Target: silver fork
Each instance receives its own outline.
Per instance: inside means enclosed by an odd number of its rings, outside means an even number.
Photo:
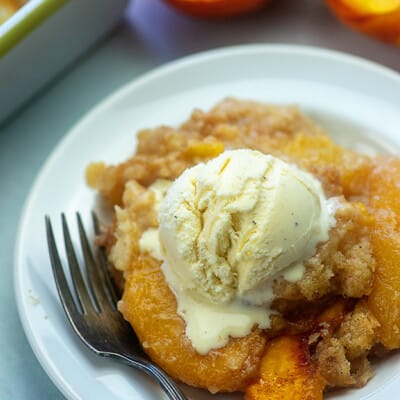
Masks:
[[[82,221],[81,216],[77,212],[77,221],[84,262],[87,274],[87,285],[82,275],[65,216],[62,213],[62,223],[65,248],[73,287],[76,297],[75,301],[66,278],[56,244],[50,219],[46,215],[46,230],[50,259],[56,285],[61,302],[67,317],[73,329],[86,346],[100,356],[112,357],[144,372],[154,378],[159,384],[170,400],[188,400],[173,380],[162,370],[151,362],[143,350],[132,328],[123,318],[116,308],[117,296],[112,282],[109,275],[104,248],[99,247],[98,262],[95,261]],[[99,224],[96,215],[92,214],[95,234],[99,234]]]

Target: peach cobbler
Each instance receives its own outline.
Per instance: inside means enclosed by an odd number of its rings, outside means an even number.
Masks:
[[[246,399],[321,399],[325,391],[335,388],[364,386],[374,374],[370,359],[400,347],[400,182],[400,160],[393,157],[366,156],[335,144],[324,131],[295,107],[266,105],[257,102],[225,99],[207,112],[197,110],[178,128],[164,126],[139,131],[136,154],[119,165],[89,164],[86,181],[115,209],[113,222],[98,239],[106,246],[113,276],[122,293],[119,310],[134,329],[146,353],[172,377],[187,384],[208,390],[212,393],[243,391]]]
[[[28,0],[0,0],[0,25],[8,19],[20,9]]]

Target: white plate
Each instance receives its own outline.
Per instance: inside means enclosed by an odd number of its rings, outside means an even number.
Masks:
[[[193,56],[158,69],[131,83],[104,101],[70,131],[55,150],[42,169],[27,200],[20,226],[15,258],[15,287],[20,316],[29,341],[36,355],[49,376],[69,399],[159,399],[160,395],[157,385],[137,371],[91,354],[81,343],[70,329],[59,302],[50,269],[44,230],[44,214],[50,215],[57,222],[61,210],[72,216],[78,210],[88,216],[96,197],[85,185],[83,176],[86,164],[94,160],[119,161],[131,154],[135,145],[135,132],[140,128],[166,124],[175,125],[187,118],[193,107],[207,108],[225,96],[234,96],[276,103],[297,103],[329,130],[338,141],[366,151],[393,151],[400,146],[400,77],[397,73],[358,58],[329,51],[304,47],[256,45],[217,50]],[[365,388],[337,393],[328,398],[353,399],[395,398],[400,390],[400,357],[397,353],[379,364],[375,378]],[[213,398],[202,391],[191,390],[194,399]],[[221,398],[237,398],[233,394]]]

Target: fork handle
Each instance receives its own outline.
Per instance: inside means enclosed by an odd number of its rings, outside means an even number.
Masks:
[[[175,382],[161,369],[153,364],[149,363],[145,360],[138,360],[137,357],[132,357],[127,354],[113,354],[116,356],[127,364],[144,372],[155,379],[159,384],[170,400],[187,400],[187,397],[183,393]]]

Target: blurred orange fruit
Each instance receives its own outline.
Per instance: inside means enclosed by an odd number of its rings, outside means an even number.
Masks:
[[[165,0],[170,4],[180,10],[193,16],[207,18],[227,18],[249,13],[257,10],[263,7],[271,1],[269,0]]]
[[[361,32],[378,38],[382,40],[400,45],[400,0],[327,0],[328,4],[334,13],[346,24]]]

